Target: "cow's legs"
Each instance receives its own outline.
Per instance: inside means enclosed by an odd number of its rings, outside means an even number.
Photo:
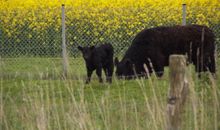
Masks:
[[[210,61],[208,67],[210,72],[214,75],[215,75],[216,71],[216,64],[214,54],[210,56]]]
[[[112,78],[114,66],[113,65],[109,65],[111,66],[104,68],[105,73],[106,77],[106,81],[110,83],[112,82]]]
[[[164,72],[165,58],[162,54],[157,54],[156,58],[157,56],[157,59],[152,60],[153,66],[153,68],[155,72],[157,77],[162,77]]]

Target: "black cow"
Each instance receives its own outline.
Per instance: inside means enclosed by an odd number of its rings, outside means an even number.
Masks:
[[[117,58],[115,59],[116,71],[116,75],[119,76],[131,77],[135,75],[145,75],[146,72],[143,66],[145,63],[147,67],[150,74],[155,70],[157,76],[162,76],[164,71],[164,66],[168,66],[168,60],[170,55],[175,54],[180,54],[187,55],[189,62],[195,65],[196,72],[200,73],[208,70],[215,75],[216,70],[214,52],[215,54],[215,44],[214,40],[215,38],[213,32],[208,27],[199,25],[187,25],[187,26],[157,27],[149,29],[145,29],[138,33],[133,40],[131,45],[126,52],[120,63]]]
[[[99,82],[103,82],[102,77],[102,70],[103,68],[106,76],[106,81],[110,83],[112,82],[112,76],[114,67],[113,60],[113,53],[114,53],[112,45],[107,43],[108,44],[103,44],[97,47],[93,46],[89,47],[84,47],[78,46],[78,49],[82,52],[84,60],[85,60],[87,71],[87,78],[86,83],[89,83],[91,78],[92,73],[95,69],[96,71],[96,73],[99,79]]]

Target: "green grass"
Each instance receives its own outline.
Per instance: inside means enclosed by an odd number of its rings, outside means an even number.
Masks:
[[[0,59],[0,76],[2,77],[17,78],[21,78],[26,79],[27,77],[30,78],[41,78],[39,79],[46,78],[60,78],[62,73],[63,68],[62,67],[62,59],[60,58],[31,58],[24,57],[20,58],[6,58]],[[70,77],[74,77],[75,78],[79,76],[80,75],[84,75],[86,74],[85,70],[84,61],[80,58],[69,58],[69,65],[68,69]]]
[[[29,60],[25,59],[11,59],[3,60],[1,71],[6,74],[9,73],[13,74],[16,72],[31,73],[24,76],[20,75],[8,77],[4,76],[0,77],[0,129],[8,130],[39,129],[46,129],[53,130],[58,129],[63,130],[68,129],[88,129],[101,130],[106,129],[113,130],[126,129],[131,130],[152,129],[157,130],[166,129],[166,107],[168,90],[169,86],[168,68],[163,78],[159,79],[153,76],[149,79],[139,79],[127,81],[121,80],[117,80],[114,76],[112,84],[103,83],[101,85],[95,77],[89,85],[84,85],[84,79],[85,71],[82,60],[78,59],[71,59],[70,68],[72,68],[71,75],[76,76],[77,79],[68,78],[66,81],[59,78],[50,78],[53,74],[57,76],[62,69],[60,59],[47,59],[39,58],[35,59],[31,58]],[[208,129],[220,129],[220,118],[219,106],[220,96],[219,77],[213,83],[212,78],[205,76],[201,79],[197,79],[193,70],[189,66],[190,77],[192,77],[190,94],[187,100],[186,108],[183,114],[183,121],[182,126],[183,130]],[[39,77],[42,72],[48,74],[48,77]]]

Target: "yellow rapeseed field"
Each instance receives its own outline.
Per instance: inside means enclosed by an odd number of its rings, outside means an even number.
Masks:
[[[66,12],[66,18],[67,30],[72,29],[72,35],[69,36],[76,39],[85,35],[91,35],[94,37],[99,37],[95,42],[104,40],[103,36],[107,36],[111,39],[115,38],[119,39],[125,37],[133,36],[140,30],[147,27],[166,25],[181,24],[182,6],[183,3],[187,4],[187,23],[191,23],[204,24],[208,26],[216,25],[220,25],[220,0],[170,0],[0,0],[0,21],[1,19],[0,27],[7,37],[11,37],[23,33],[28,30],[28,31],[24,38],[32,38],[34,34],[41,32],[41,36],[50,29],[59,32],[61,28],[61,4],[65,4]]]

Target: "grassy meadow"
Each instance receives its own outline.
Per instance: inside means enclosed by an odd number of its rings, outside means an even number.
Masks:
[[[61,59],[33,58],[17,58],[15,63],[15,59],[7,59],[1,60],[1,72],[10,73],[17,71],[17,75],[6,76],[2,75],[0,81],[0,128],[6,130],[19,130],[23,129],[32,130],[38,129],[42,130],[69,129],[83,129],[87,130],[98,129],[102,130],[105,129],[113,130],[126,129],[130,130],[153,129],[157,130],[166,129],[166,106],[169,87],[169,71],[167,67],[164,76],[158,80],[154,75],[147,79],[139,79],[126,81],[124,80],[118,80],[114,77],[112,84],[103,83],[99,84],[94,73],[91,84],[84,84],[85,72],[82,59],[71,59],[70,62],[70,71],[72,76],[65,80],[59,78],[61,70]],[[214,79],[206,73],[200,80],[195,75],[193,65],[188,68],[189,73],[190,93],[186,104],[186,108],[183,114],[183,121],[182,126],[183,130],[220,129],[220,116],[219,107],[220,95],[219,78]],[[27,66],[27,61],[29,62]]]
[[[118,80],[114,75],[112,84],[103,83],[103,84],[98,83],[97,77],[93,74],[92,82],[88,85],[84,83],[86,72],[84,63],[82,58],[69,58],[68,78],[64,80],[61,76],[62,70],[62,59],[55,57],[60,57],[61,51],[61,4],[65,4],[66,14],[66,32],[67,50],[70,57],[79,57],[78,45],[94,45],[105,42],[111,42],[114,47],[116,55],[124,54],[134,36],[144,28],[149,28],[164,25],[180,25],[182,17],[182,4],[187,3],[187,24],[197,24],[206,25],[212,29],[216,36],[216,43],[220,46],[220,7],[219,0],[170,0],[168,1],[162,0],[66,0],[0,0],[0,130],[113,130],[163,130],[167,128],[166,110],[167,104],[169,85],[169,69],[165,68],[165,73],[163,77],[159,79],[153,75],[148,79]],[[189,66],[188,73],[190,91],[184,112],[181,126],[182,130],[220,130],[220,77],[219,65],[216,80],[208,74],[204,74],[200,80],[196,76],[193,66]]]

